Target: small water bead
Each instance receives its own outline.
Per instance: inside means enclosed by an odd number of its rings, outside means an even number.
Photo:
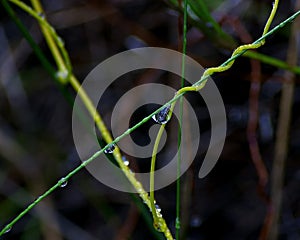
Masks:
[[[153,224],[155,229],[159,232],[163,232],[162,231],[160,227],[159,224],[155,223]]]
[[[190,222],[190,226],[196,228],[201,226],[202,222],[201,218],[199,216],[195,215],[191,217]]]
[[[213,28],[213,24],[210,22],[208,22],[204,25],[208,28]]]
[[[165,223],[164,225],[161,219],[158,219],[158,221],[154,221],[153,225],[155,229],[159,232],[163,232],[166,228]]]
[[[68,182],[65,178],[63,178],[59,180],[60,187],[62,188],[67,186]]]
[[[157,212],[161,212],[161,209],[158,204],[155,204],[155,207]]]
[[[45,14],[42,12],[38,13],[38,15],[43,19],[45,19]]]
[[[42,196],[40,196],[36,198],[35,202],[38,202],[42,200]]]
[[[129,164],[129,162],[125,156],[122,156],[122,158],[124,165],[128,166]]]
[[[160,217],[161,219],[162,215],[161,213],[157,211],[156,213],[157,217]]]
[[[4,233],[7,233],[11,231],[12,227],[8,227],[8,229],[7,227]]]
[[[176,218],[175,223],[175,227],[176,229],[180,229],[181,228],[181,224],[179,218]]]
[[[115,149],[115,145],[114,144],[110,144],[107,149],[104,150],[104,153],[109,154],[113,153],[114,149]]]
[[[57,37],[58,44],[62,47],[65,45],[64,41],[61,37]]]
[[[65,83],[67,81],[69,74],[70,73],[66,70],[60,70],[56,72],[56,77],[61,81]]]
[[[164,107],[161,111],[156,114],[152,116],[152,119],[159,124],[166,124],[169,120],[169,116],[168,116],[171,106],[172,105],[166,105],[168,106]]]

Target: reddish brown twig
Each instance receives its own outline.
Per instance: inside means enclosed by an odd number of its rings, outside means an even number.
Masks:
[[[266,169],[265,165],[262,159],[257,138],[257,132],[259,113],[259,97],[261,85],[261,66],[259,61],[255,60],[250,60],[251,66],[251,83],[249,95],[249,118],[247,128],[247,136],[251,157],[257,172],[258,177],[259,179],[258,190],[261,196],[266,199],[266,195],[264,189],[268,180],[268,173]],[[232,25],[239,36],[243,43],[248,43],[253,41],[250,35],[242,24],[238,19],[229,18],[225,19]]]
[[[274,240],[278,239],[279,233],[279,229],[281,206],[283,190],[284,174],[285,162],[287,158],[288,152],[288,148],[290,124],[291,114],[292,110],[294,87],[295,83],[294,82],[295,75],[292,73],[286,71],[284,75],[285,81],[282,86],[282,93],[280,103],[278,122],[276,133],[276,139],[274,155],[274,159],[272,168],[271,189],[271,194],[272,212],[270,220],[270,226],[268,230],[266,239],[270,240]],[[297,41],[299,32],[300,20],[298,18],[293,22],[287,55],[287,63],[291,66],[296,66],[297,64],[299,46]],[[300,10],[300,0],[295,3],[295,10]]]
[[[138,221],[139,216],[139,212],[136,206],[132,203],[129,210],[126,220],[125,220],[123,225],[118,232],[115,237],[115,240],[127,240],[130,236],[131,234],[134,230]]]
[[[262,159],[257,138],[257,133],[259,114],[259,97],[261,86],[261,65],[259,61],[251,59],[250,61],[251,67],[251,82],[249,94],[249,118],[247,128],[247,138],[249,145],[250,154],[258,176],[258,193],[267,204],[267,209],[268,209],[259,238],[261,240],[266,239],[267,232],[269,231],[271,220],[273,217],[273,213],[269,198],[265,191],[265,188],[268,181],[268,173],[264,163]],[[238,19],[229,19],[226,21],[229,21],[239,36],[243,43],[247,43],[252,42],[252,38],[245,28]]]

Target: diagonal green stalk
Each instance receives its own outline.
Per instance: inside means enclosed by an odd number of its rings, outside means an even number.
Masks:
[[[41,195],[10,222],[0,231],[0,237],[7,231],[36,205],[55,190],[61,186],[64,182],[69,180],[70,178],[100,155],[102,154],[104,150],[108,148],[111,144],[115,144],[135,130],[143,124],[151,119],[153,115],[154,115],[161,111],[162,109],[171,104],[174,106],[176,101],[184,94],[189,91],[196,91],[202,88],[209,76],[208,74],[204,75],[204,73],[201,78],[194,85],[190,87],[185,87],[178,90],[176,95],[164,105],[159,108],[155,111],[143,119],[138,123],[124,132],[123,134],[119,136],[109,143],[102,149],[96,152],[89,158],[83,162],[77,167],[60,180],[43,194]],[[266,33],[254,42],[252,44],[256,44],[264,40],[269,36],[275,33],[276,31],[295,19],[300,13],[300,11],[298,11],[291,16]],[[248,49],[251,49],[251,44],[245,45],[238,49],[240,51],[235,51],[233,55],[226,61],[219,67],[223,67],[233,62],[237,58],[246,52]],[[166,237],[168,239],[173,239],[170,232]],[[146,198],[141,195],[148,193],[140,193],[140,196],[144,199]],[[212,71],[207,73],[212,74],[219,71]],[[3,4],[6,0],[2,0]],[[145,199],[149,202],[148,198]],[[249,48],[246,47],[250,45]]]

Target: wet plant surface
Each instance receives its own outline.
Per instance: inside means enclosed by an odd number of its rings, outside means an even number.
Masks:
[[[152,216],[148,209],[143,208],[143,202],[133,194],[123,193],[109,188],[96,180],[85,168],[67,182],[61,178],[81,163],[74,146],[72,135],[72,106],[75,93],[70,86],[57,84],[43,67],[12,20],[2,7],[0,17],[0,65],[0,225],[4,226],[31,202],[59,180],[61,188],[55,191],[4,235],[4,239],[164,239],[163,235],[153,230]],[[181,239],[263,239],[270,213],[275,159],[278,154],[278,147],[287,144],[288,149],[285,160],[278,239],[300,240],[300,191],[300,165],[299,116],[300,94],[298,85],[299,75],[292,76],[293,71],[299,74],[299,68],[287,73],[284,69],[259,60],[255,62],[248,56],[238,58],[232,68],[223,73],[215,74],[213,78],[223,98],[227,116],[227,136],[222,154],[216,166],[206,178],[198,179],[198,173],[210,140],[210,117],[204,101],[192,93],[187,93],[186,97],[196,111],[201,129],[201,142],[196,159],[181,179]],[[111,1],[43,1],[47,18],[63,39],[71,59],[74,73],[80,81],[100,62],[115,54],[128,49],[150,46],[166,47],[176,50],[181,49],[180,30],[182,26],[182,17],[173,1],[148,1],[115,0]],[[238,45],[252,42],[260,36],[272,5],[270,1],[204,1],[216,23],[222,27],[222,33],[211,33],[215,22],[211,21],[203,25],[196,24],[206,19],[189,19],[187,35],[187,54],[206,68],[219,65],[230,57],[232,50]],[[108,127],[114,105],[127,90],[146,83],[160,83],[180,89],[180,77],[159,70],[147,69],[126,74],[115,81],[106,91],[97,107]],[[290,24],[267,39],[265,45],[256,51],[292,66],[300,63],[291,60],[299,55],[298,45],[291,40],[298,30]],[[169,186],[156,192],[156,209],[164,218],[174,237],[176,214],[176,182]],[[174,117],[167,123],[168,141],[157,157],[157,168],[163,167],[177,151],[177,134],[178,120]],[[156,123],[165,124],[168,118],[169,109],[165,108],[150,121],[130,134],[138,144],[145,145],[150,142],[150,130]],[[35,20],[19,9],[13,7],[47,57],[53,62],[51,54]],[[123,157],[124,165],[129,166],[135,172],[149,172],[151,158],[136,158],[125,153]],[[288,138],[277,145],[278,128],[281,124],[280,112],[291,108],[291,118],[288,122]],[[281,1],[273,25],[277,24],[295,12],[295,4],[288,1]],[[282,105],[284,83],[294,81],[293,98],[290,106]],[[152,104],[138,109],[130,121],[132,125],[155,110]],[[114,153],[114,145],[106,148],[106,153]],[[255,164],[260,158],[263,165]]]

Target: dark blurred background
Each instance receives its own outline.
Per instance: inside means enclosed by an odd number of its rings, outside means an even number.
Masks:
[[[227,136],[223,152],[215,168],[205,179],[199,179],[197,175],[206,151],[201,148],[191,168],[182,176],[182,239],[194,240],[261,239],[271,207],[270,200],[270,177],[265,185],[259,185],[259,177],[251,156],[247,134],[247,126],[249,122],[249,91],[254,72],[260,71],[261,87],[259,100],[257,139],[262,160],[268,173],[272,173],[282,85],[286,75],[284,70],[263,63],[260,70],[252,66],[249,58],[240,57],[230,70],[213,77],[223,97],[227,114]],[[4,226],[33,200],[80,163],[73,141],[71,128],[72,114],[72,99],[76,94],[70,86],[59,87],[42,66],[15,24],[2,7],[0,18],[0,208],[0,227]],[[165,47],[177,50],[181,44],[180,32],[182,16],[171,3],[160,0],[113,0],[107,1],[62,0],[58,1],[42,1],[48,20],[64,40],[73,65],[74,73],[80,81],[99,63],[109,57],[124,50],[147,46]],[[110,189],[95,179],[84,169],[74,176],[65,187],[57,190],[20,220],[2,239],[46,239],[50,240],[72,239],[165,239],[151,228],[150,213],[141,214],[139,199],[131,195]],[[261,34],[272,4],[271,0],[204,1],[213,17],[222,27],[225,33],[232,37],[233,43],[218,41],[208,36],[193,21],[189,21],[187,37],[187,54],[196,60],[205,68],[219,65],[229,57],[233,48],[238,44],[257,39]],[[288,142],[288,152],[285,163],[282,205],[279,229],[279,239],[295,240],[300,239],[300,139],[299,116],[300,94],[296,75]],[[110,127],[110,115],[114,105],[125,92],[133,87],[147,82],[162,83],[179,89],[179,78],[159,71],[146,70],[127,75],[110,86],[98,108],[106,124]],[[267,39],[267,43],[258,51],[266,55],[286,61],[291,35],[291,24]],[[176,183],[156,192],[156,197],[170,230],[175,233],[175,200]],[[204,102],[188,94],[189,99],[198,115],[201,126],[201,144],[207,147],[209,140],[210,118]],[[11,4],[38,44],[54,65],[51,55],[36,21],[26,13]],[[281,1],[274,25],[294,13],[296,1]],[[149,123],[131,135],[141,145],[149,143],[148,129],[154,123]],[[148,114],[157,106],[139,110],[131,118],[132,124]],[[138,159],[128,156],[129,160],[136,163],[144,172],[150,164],[139,164]],[[178,133],[176,127],[167,127],[168,132]]]

